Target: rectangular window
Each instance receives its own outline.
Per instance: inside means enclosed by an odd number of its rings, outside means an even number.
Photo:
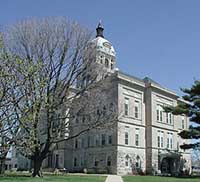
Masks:
[[[174,148],[173,147],[172,138],[170,138],[170,149]]]
[[[102,141],[101,139],[101,144],[103,145],[107,144],[104,142],[106,142],[106,138],[105,134],[102,134],[101,137]]]
[[[157,117],[157,121],[159,121],[160,116],[159,115],[159,109],[157,107],[156,113]]]
[[[84,161],[83,157],[81,157],[80,162],[80,166],[83,166],[84,165]]]
[[[111,166],[111,156],[108,156],[107,159],[107,166]]]
[[[179,142],[177,142],[177,151],[179,151]]]
[[[160,148],[160,136],[158,132],[157,140],[158,144],[158,148]]]
[[[158,148],[164,148],[164,132],[159,130],[157,132],[157,142]]]
[[[74,167],[78,166],[77,165],[77,158],[74,158]]]
[[[157,121],[158,121],[162,122],[163,120],[163,109],[161,105],[157,104],[156,113],[156,117]]]
[[[136,128],[135,133],[135,145],[138,146],[139,146],[139,128]]]
[[[168,149],[172,149],[173,147],[173,133],[167,133],[167,147]]]
[[[173,134],[171,134],[170,139],[170,149],[174,148],[173,147]]]
[[[139,134],[136,134],[135,137],[135,145],[138,146],[139,146]]]
[[[182,129],[186,128],[185,127],[185,120],[183,116],[182,118]]]
[[[128,132],[125,132],[125,144],[128,145]]]
[[[169,123],[169,113],[166,113],[166,123]]]
[[[109,135],[108,138],[108,144],[112,144],[112,135]]]
[[[125,98],[124,108],[124,112],[125,116],[128,116],[129,114],[129,98]]]
[[[169,123],[172,124],[172,115],[173,114],[169,113]]]
[[[160,110],[160,120],[162,123],[162,114],[163,114],[162,110]]]
[[[164,148],[164,132],[163,131],[161,132],[160,133],[161,145],[160,143],[161,148]]]
[[[139,101],[135,101],[135,118],[139,118]]]
[[[169,149],[169,144],[170,146],[169,142],[170,144],[170,139],[168,135],[167,142],[167,149]]]
[[[79,148],[78,147],[78,141],[79,140],[75,139],[75,149]]]
[[[138,108],[139,107],[135,106],[135,118],[138,118],[139,113],[138,112]]]

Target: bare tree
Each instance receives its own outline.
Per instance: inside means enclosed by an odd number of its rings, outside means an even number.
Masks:
[[[88,45],[92,34],[85,28],[74,22],[67,21],[65,18],[47,18],[39,20],[25,20],[11,27],[9,27],[5,36],[6,42],[11,55],[15,58],[12,68],[18,80],[16,81],[17,85],[10,96],[12,105],[14,109],[14,113],[17,119],[20,131],[14,141],[18,151],[23,155],[33,161],[34,169],[32,176],[41,176],[40,171],[42,162],[53,148],[55,144],[64,140],[68,140],[78,136],[105,123],[100,115],[95,121],[89,122],[82,128],[81,128],[73,135],[67,136],[62,134],[71,128],[69,126],[70,121],[74,119],[77,113],[72,114],[73,108],[78,108],[79,105],[83,105],[87,104],[94,116],[94,110],[91,103],[87,102],[87,96],[97,93],[94,89],[100,86],[96,83],[96,79],[98,71],[93,69],[95,64],[93,60],[94,52]],[[79,81],[83,81],[81,78],[90,71],[90,78],[80,86],[75,88]],[[113,115],[107,114],[106,120]]]
[[[5,104],[6,97],[6,93],[8,89],[6,82],[5,75],[6,77],[6,72],[3,66],[2,60],[4,56],[3,53],[3,41],[1,36],[0,39],[0,50],[1,48],[0,55],[1,60],[0,65],[0,174],[4,173],[4,169],[6,156],[8,151],[8,148],[5,139],[5,133],[6,133],[4,117],[5,116],[4,111],[6,103]]]
[[[4,172],[5,162],[7,154],[10,148],[13,143],[13,140],[16,135],[18,131],[18,126],[17,121],[15,117],[13,107],[12,107],[10,94],[12,94],[13,90],[14,88],[15,90],[16,82],[16,78],[14,75],[12,68],[12,63],[11,58],[7,52],[6,53],[4,45],[3,40],[1,35],[0,38],[0,174]]]

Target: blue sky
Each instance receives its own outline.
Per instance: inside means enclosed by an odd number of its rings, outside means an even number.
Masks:
[[[14,23],[22,19],[34,17],[57,16],[65,16],[70,19],[75,20],[95,31],[97,23],[101,19],[105,29],[104,33],[106,38],[112,42],[117,53],[117,65],[121,71],[142,78],[146,76],[150,77],[164,86],[181,94],[179,87],[190,87],[194,79],[200,79],[200,0],[13,0],[2,0],[0,3],[0,25],[5,25]]]

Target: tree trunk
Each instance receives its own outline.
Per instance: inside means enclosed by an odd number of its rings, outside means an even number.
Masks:
[[[4,174],[5,170],[5,159],[0,159],[0,174]]]
[[[42,173],[41,168],[42,164],[42,160],[36,159],[37,160],[33,160],[33,171],[32,176],[35,177],[37,176],[42,177]]]

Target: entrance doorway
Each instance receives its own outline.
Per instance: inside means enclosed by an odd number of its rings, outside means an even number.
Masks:
[[[161,173],[166,174],[171,174],[172,170],[171,169],[171,164],[172,160],[169,158],[165,158],[162,160],[161,167]]]

